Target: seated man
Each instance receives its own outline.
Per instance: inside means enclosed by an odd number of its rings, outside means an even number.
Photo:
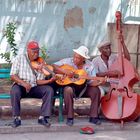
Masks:
[[[94,80],[90,81],[89,80],[82,84],[81,85],[77,85],[72,82],[72,83],[63,86],[64,101],[65,107],[67,114],[67,120],[66,124],[70,126],[73,125],[74,121],[74,117],[73,98],[76,97],[80,96],[84,89],[85,91],[84,96],[86,96],[90,97],[91,101],[90,111],[89,116],[90,116],[89,121],[90,122],[95,124],[99,124],[101,123],[98,117],[98,110],[100,99],[100,91],[98,87],[98,85],[105,81],[104,80],[102,77],[103,80],[99,81],[99,82]],[[96,75],[95,70],[91,62],[87,60],[87,59],[91,58],[88,55],[88,48],[84,46],[80,46],[78,49],[74,49],[74,54],[72,58],[66,58],[59,61],[55,63],[54,63],[53,67],[54,65],[55,72],[66,75],[67,76],[73,80],[75,76],[73,75],[75,74],[74,71],[65,69],[61,67],[64,66],[66,64],[73,67],[74,70],[79,70],[83,69],[89,75],[87,76],[91,76],[91,77]],[[87,84],[87,88],[85,90],[85,85]]]
[[[96,69],[96,76],[105,77],[105,76],[110,77],[115,77],[119,76],[120,73],[116,70],[115,71],[111,71],[109,70],[111,65],[114,63],[117,57],[117,55],[111,53],[111,43],[109,41],[105,41],[98,45],[98,48],[101,54],[92,60],[92,62]],[[121,42],[123,47],[124,57],[129,60],[130,60],[130,56],[126,46],[123,39],[123,36],[120,36]],[[101,92],[103,95],[108,92],[110,87],[110,83],[106,82],[106,83],[100,86],[99,87],[101,91]]]
[[[29,97],[38,98],[42,99],[43,102],[41,108],[40,116],[38,120],[38,123],[42,125],[49,126],[50,126],[50,124],[47,119],[50,117],[52,104],[52,98],[54,93],[53,89],[50,86],[46,85],[54,81],[54,77],[49,80],[45,80],[45,76],[43,73],[36,71],[38,70],[33,69],[30,63],[33,61],[36,61],[39,57],[39,46],[37,42],[33,41],[32,41],[27,44],[27,53],[16,57],[16,58],[12,66],[10,76],[11,74],[11,78],[14,82],[14,83],[11,89],[11,96],[12,112],[14,119],[12,126],[13,127],[17,127],[21,125],[20,110],[20,102],[21,98]]]

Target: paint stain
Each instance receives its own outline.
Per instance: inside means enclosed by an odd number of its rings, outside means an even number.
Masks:
[[[83,28],[83,14],[82,9],[76,6],[77,7],[75,7],[71,9],[67,10],[66,16],[64,18],[64,27],[66,31],[68,28],[79,27]]]

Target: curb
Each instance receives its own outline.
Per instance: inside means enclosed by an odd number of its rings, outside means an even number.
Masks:
[[[75,122],[73,126],[68,126],[64,123],[66,122],[61,123],[55,122],[55,124],[52,120],[52,124],[49,128],[37,124],[37,120],[24,120],[22,121],[22,125],[16,128],[12,128],[11,126],[5,126],[7,125],[0,126],[0,134],[8,134],[27,133],[44,132],[77,132],[75,131],[79,132],[80,130],[80,128],[87,126],[94,128],[95,132],[98,131],[116,131],[116,130],[120,131],[131,130],[131,131],[136,130],[140,130],[140,123],[133,122],[125,123],[123,127],[121,127],[120,123],[108,122],[104,122],[100,125],[95,125],[87,122],[87,119],[75,119]],[[4,121],[0,123],[4,123],[3,124],[8,121]]]

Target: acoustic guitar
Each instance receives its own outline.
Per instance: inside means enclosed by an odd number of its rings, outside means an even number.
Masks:
[[[71,66],[66,64],[59,67],[68,71],[70,71],[74,73],[74,76],[73,77],[69,77],[66,75],[64,75],[61,79],[60,77],[57,81],[56,79],[56,83],[59,85],[63,85],[61,86],[65,85],[72,84],[72,83],[77,85],[81,85],[85,83],[86,79],[82,78],[79,77],[82,76],[87,76],[87,74],[85,70],[81,69],[75,69]]]
[[[67,64],[61,66],[59,67],[68,71],[70,71],[74,73],[73,77],[70,77],[66,75],[61,76],[61,78],[58,78],[56,81],[57,84],[60,85],[64,86],[65,85],[72,84],[81,85],[85,83],[87,79],[88,80],[95,80],[98,84],[102,84],[104,82],[115,82],[115,83],[119,81],[111,81],[113,80],[109,78],[109,79],[106,77],[92,77],[88,76],[87,72],[85,70],[81,69],[76,69],[71,66]]]

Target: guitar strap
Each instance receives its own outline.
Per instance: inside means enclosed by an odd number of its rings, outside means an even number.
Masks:
[[[89,84],[86,83],[84,88],[82,90],[79,95],[76,99],[76,100],[82,97],[85,92],[87,88],[87,85]]]

